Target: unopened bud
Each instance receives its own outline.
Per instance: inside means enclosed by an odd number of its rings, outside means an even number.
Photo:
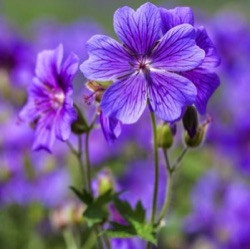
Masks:
[[[162,124],[157,127],[157,144],[159,148],[162,148],[167,149],[171,147],[173,143],[173,132],[170,125],[166,123]]]
[[[192,137],[191,138],[187,131],[184,132],[184,139],[187,146],[190,147],[194,148],[199,146],[200,145],[201,145],[204,140],[204,136],[205,137],[209,122],[211,121],[209,120],[207,120],[202,126],[198,127],[194,136]]]
[[[89,127],[86,121],[86,120],[83,115],[79,108],[78,109],[77,105],[74,105],[75,109],[77,112],[77,119],[71,124],[71,128],[72,132],[78,135],[85,133],[89,130]]]
[[[98,179],[98,189],[99,195],[101,195],[108,191],[108,190],[113,189],[114,189],[114,184],[112,174],[110,170],[108,169],[104,169],[100,174],[99,172]]]
[[[190,137],[192,138],[196,135],[198,127],[199,124],[197,111],[195,107],[193,106],[188,106],[182,119],[183,124],[184,128]]]

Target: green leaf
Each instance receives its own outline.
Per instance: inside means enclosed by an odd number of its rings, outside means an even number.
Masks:
[[[111,222],[111,229],[107,231],[107,235],[110,237],[115,238],[113,237],[122,238],[127,238],[135,236],[137,236],[156,245],[157,243],[156,235],[154,226],[150,224],[147,224],[146,219],[146,213],[145,209],[142,204],[141,201],[137,202],[137,203],[134,209],[131,206],[127,201],[123,201],[117,198],[114,203],[116,208],[122,217],[123,217],[127,224],[126,225],[117,223]]]
[[[74,187],[72,186],[70,186],[70,188],[81,201],[87,205],[88,205],[92,204],[94,199],[93,198],[85,189],[82,192],[82,193]]]
[[[83,203],[87,206],[83,214],[84,217],[86,221],[90,227],[96,224],[101,224],[107,220],[109,216],[109,211],[108,213],[107,205],[114,200],[118,198],[118,196],[122,193],[114,193],[112,189],[110,189],[94,199],[91,194],[84,190],[81,192],[75,188],[71,186],[70,188]]]

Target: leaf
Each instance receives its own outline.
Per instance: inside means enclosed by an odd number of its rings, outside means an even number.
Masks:
[[[96,198],[94,199],[85,189],[81,192],[75,188],[71,186],[70,188],[83,203],[87,206],[83,214],[84,217],[90,227],[96,224],[101,224],[107,220],[109,216],[109,211],[108,213],[107,205],[114,200],[118,198],[118,196],[123,192],[115,193],[114,193],[112,189],[109,190],[105,192]]]
[[[127,238],[135,236],[137,236],[156,245],[157,243],[156,235],[154,226],[150,224],[147,224],[146,219],[146,212],[144,207],[143,206],[141,201],[137,202],[137,203],[134,209],[131,206],[127,201],[123,201],[117,198],[114,202],[116,208],[120,214],[127,223],[128,224],[121,224],[113,222],[109,223],[111,224],[111,229],[107,230],[106,232],[109,237],[114,238]]]
[[[82,193],[74,187],[72,186],[70,186],[70,188],[81,201],[87,205],[91,205],[89,204],[93,203],[93,198],[84,188]]]

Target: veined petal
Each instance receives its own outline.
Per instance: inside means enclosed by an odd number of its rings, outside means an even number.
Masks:
[[[39,53],[37,57],[37,61],[35,71],[37,77],[45,84],[50,87],[54,87],[57,86],[57,76],[60,71],[62,61],[63,57],[63,46],[60,44],[56,49],[52,50],[45,50]]]
[[[162,30],[163,34],[164,34],[170,30],[172,28],[181,24],[189,24],[193,26],[194,24],[194,15],[192,9],[189,7],[176,7],[178,8],[167,10],[169,9],[161,8],[160,9],[162,24]]]
[[[52,147],[55,140],[55,123],[53,120],[53,115],[49,115],[42,117],[39,121],[36,128],[36,134],[32,149],[35,150],[45,149],[46,150],[49,152],[51,152]]]
[[[56,137],[61,140],[64,141],[66,141],[69,137],[71,133],[71,125],[74,120],[76,120],[77,116],[76,110],[74,109],[73,104],[71,99],[70,99],[64,103],[63,107],[58,114],[58,115],[55,120],[56,125],[55,129]]]
[[[86,78],[93,80],[102,81],[106,81],[113,80],[130,73],[134,71],[131,66],[131,62],[133,59],[129,53],[124,49],[124,47],[113,39],[103,35],[94,35],[87,43],[87,49],[89,53],[89,59],[81,64],[80,69],[82,71]]]
[[[173,73],[165,72],[150,72],[148,79],[148,97],[151,109],[156,115],[167,122],[171,122],[175,121],[181,117],[183,110],[187,105],[192,105],[195,101],[197,92],[196,88],[192,82],[185,78],[179,75]]]
[[[197,110],[202,114],[206,113],[206,109],[207,103],[210,98],[214,92],[218,87],[220,85],[220,81],[218,76],[216,74],[203,69],[197,69],[192,71],[183,73],[182,75],[192,81],[195,86],[196,86],[197,90],[197,95],[195,103]]]
[[[135,74],[120,80],[111,85],[105,92],[102,98],[101,105],[101,109],[105,115],[111,118],[114,118],[121,121],[122,123],[127,124],[135,123],[139,118],[144,110],[146,106],[147,100],[147,86],[146,81],[143,74]]]
[[[199,27],[196,31],[197,36],[196,38],[196,42],[199,47],[205,51],[205,58],[202,64],[201,65],[202,68],[213,68],[219,66],[220,62],[220,57],[214,45],[210,39],[204,27]]]
[[[152,62],[152,67],[158,69],[164,69],[170,71],[186,71],[191,70],[199,66],[202,62],[204,60],[205,54],[204,50],[196,46],[195,37],[196,36],[194,28],[188,24],[182,24],[171,29],[164,35],[155,49],[153,53],[151,58],[153,63]]]
[[[72,82],[75,75],[78,69],[79,63],[79,59],[77,55],[73,53],[71,53],[64,62],[62,66],[60,74],[60,78],[61,78],[58,82],[65,93],[73,90]]]
[[[116,33],[119,38],[126,46],[130,50],[135,54],[148,54],[152,49],[159,37],[161,21],[159,9],[154,5],[150,3],[146,3],[135,11],[131,8],[126,6],[117,10],[114,15],[114,28]]]

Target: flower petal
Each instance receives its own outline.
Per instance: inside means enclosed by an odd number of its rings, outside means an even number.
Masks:
[[[102,99],[101,104],[101,109],[106,116],[120,120],[122,123],[127,124],[135,123],[139,118],[144,110],[146,106],[147,98],[147,90],[146,81],[143,74],[137,74],[125,78],[118,81],[111,85],[105,92]]]
[[[203,69],[199,69],[188,72],[181,74],[185,77],[186,77],[193,82],[197,89],[197,95],[195,103],[197,110],[202,114],[206,113],[206,109],[207,103],[210,98],[214,92],[218,87],[220,85],[220,81],[218,76],[214,73],[207,71]]]
[[[105,138],[108,143],[111,143],[118,138],[121,133],[121,124],[119,120],[113,118],[105,117],[107,116],[103,115],[103,112],[101,112],[100,117],[100,122],[103,133]]]
[[[80,69],[82,71],[86,78],[93,80],[100,81],[105,81],[114,80],[120,77],[132,72],[132,69],[130,63],[133,60],[131,56],[120,44],[113,39],[103,35],[94,35],[87,43],[87,49],[89,53],[90,58],[86,61],[81,64]]]
[[[35,150],[39,150],[44,149],[48,151],[49,152],[51,152],[52,147],[55,140],[55,124],[53,120],[53,115],[46,115],[48,116],[43,116],[39,121],[37,125],[36,130],[35,141],[34,141],[32,149]]]
[[[160,27],[161,22],[159,9],[154,5],[150,3],[146,3],[139,8],[135,11],[129,7],[124,7],[117,10],[114,15],[114,28],[116,33],[119,38],[126,46],[131,51],[136,54],[146,54],[150,52],[154,46],[159,37]]]
[[[50,87],[54,87],[57,86],[57,76],[60,71],[60,69],[63,57],[63,46],[60,44],[56,49],[52,50],[45,50],[39,53],[37,57],[37,61],[35,71],[36,76],[45,84]]]
[[[148,92],[148,97],[150,105],[152,111],[156,113],[156,115],[167,122],[171,122],[175,121],[181,117],[184,108],[188,105],[193,104],[196,98],[197,93],[196,88],[192,82],[185,78],[179,75],[172,73],[166,72],[162,73],[158,72],[151,72],[148,78],[148,83],[149,87]]]
[[[220,57],[214,45],[210,39],[204,27],[199,27],[196,31],[197,36],[196,38],[196,42],[199,47],[205,51],[205,58],[202,64],[201,65],[202,68],[213,68],[219,66],[220,62]]]
[[[73,103],[71,99],[66,100],[68,101],[65,100],[63,107],[58,115],[55,120],[56,125],[55,129],[56,137],[61,140],[64,141],[66,141],[69,137],[71,133],[71,125],[74,120],[76,120],[77,116],[77,114],[73,106]]]
[[[172,28],[181,24],[189,24],[193,26],[194,24],[194,15],[192,9],[189,7],[176,7],[178,8],[167,10],[169,9],[161,8],[160,9],[162,24],[162,30],[163,34],[164,34],[170,30]]]
[[[162,38],[152,54],[152,67],[159,69],[159,68],[164,69],[170,71],[186,71],[191,70],[199,66],[202,62],[205,56],[205,52],[197,46],[196,47],[195,38],[196,34],[194,29],[191,25],[187,24],[183,24],[169,30]]]
[[[18,116],[21,121],[24,121],[30,123],[34,121],[39,115],[38,111],[34,102],[35,101],[29,100],[21,110]]]
[[[79,64],[79,60],[78,56],[73,53],[71,53],[64,62],[61,69],[60,76],[60,80],[58,80],[58,82],[65,93],[66,93],[73,90],[72,82],[75,75],[78,69]]]

